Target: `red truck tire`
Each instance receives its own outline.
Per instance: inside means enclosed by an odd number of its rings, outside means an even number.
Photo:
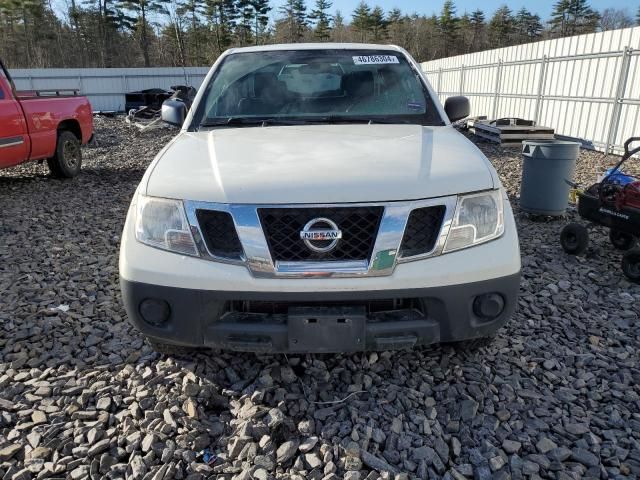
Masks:
[[[76,176],[80,173],[82,161],[81,142],[74,133],[67,130],[62,130],[58,132],[55,154],[52,158],[47,159],[47,163],[51,173],[54,177],[61,178],[72,178]]]

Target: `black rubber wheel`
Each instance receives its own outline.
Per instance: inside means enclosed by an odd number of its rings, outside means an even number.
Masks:
[[[636,238],[628,233],[613,229],[610,229],[610,240],[613,246],[618,249],[624,251],[629,250],[636,245]]]
[[[622,268],[623,272],[627,278],[631,281],[635,283],[640,283],[640,248],[635,248],[626,252],[623,257],[622,262]]]
[[[577,223],[572,223],[565,226],[562,230],[560,236],[560,243],[565,252],[575,255],[583,253],[587,250],[589,242],[589,234],[586,227]]]
[[[81,142],[72,132],[64,130],[58,133],[56,149],[54,157],[47,160],[48,166],[52,175],[57,178],[72,178],[78,175],[81,170],[82,159]]]
[[[154,351],[165,355],[183,357],[193,355],[197,350],[194,348],[183,346],[164,343],[151,338],[147,337],[147,341]]]

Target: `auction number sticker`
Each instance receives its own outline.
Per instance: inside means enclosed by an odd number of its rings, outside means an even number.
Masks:
[[[397,57],[392,55],[372,55],[368,56],[352,56],[355,65],[367,65],[390,64],[399,64],[399,61]]]

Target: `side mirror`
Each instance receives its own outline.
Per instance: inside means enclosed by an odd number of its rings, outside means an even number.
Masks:
[[[167,100],[163,102],[161,109],[161,117],[163,121],[172,125],[182,126],[186,117],[187,111],[187,107],[183,102],[175,100]]]
[[[464,96],[453,96],[448,98],[447,98],[444,105],[444,109],[451,122],[457,121],[469,116],[470,112],[470,103],[468,98]]]

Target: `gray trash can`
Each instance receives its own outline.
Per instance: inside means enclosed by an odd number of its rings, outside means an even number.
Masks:
[[[525,141],[523,145],[523,167],[520,200],[520,208],[524,211],[536,214],[554,216],[562,215],[567,210],[570,186],[567,182],[573,181],[576,160],[579,154],[580,144],[576,142],[553,140]]]

